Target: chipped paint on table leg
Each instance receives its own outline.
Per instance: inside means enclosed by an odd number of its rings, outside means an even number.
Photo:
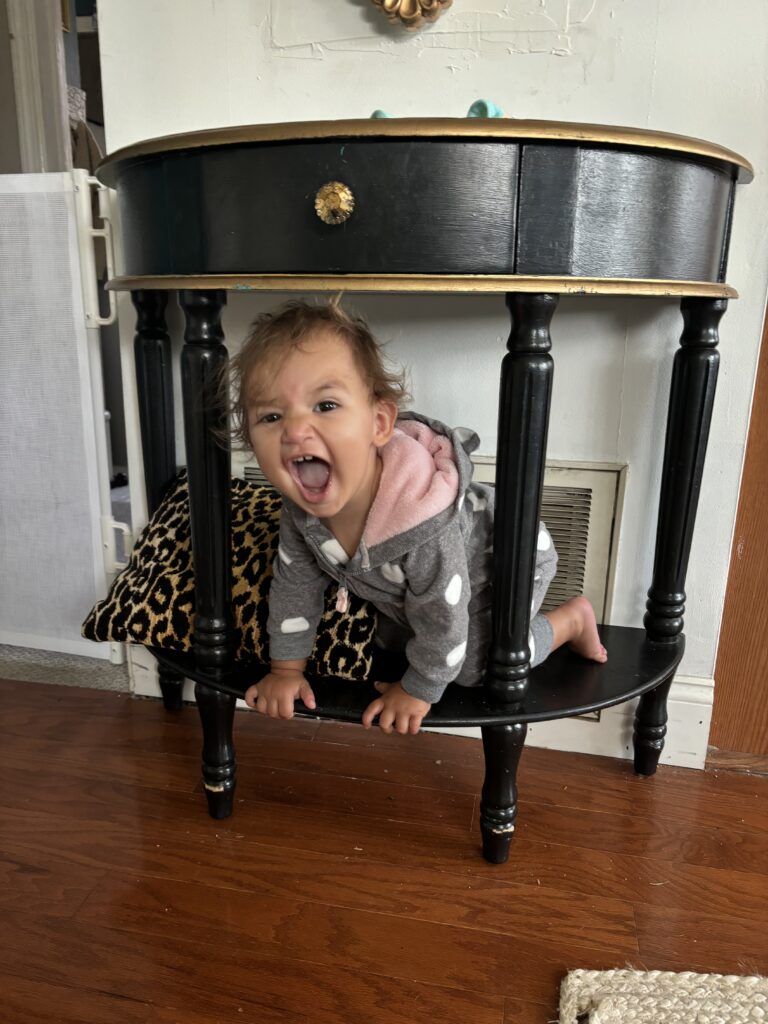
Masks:
[[[480,810],[480,823],[484,857],[490,862],[498,864],[507,862],[517,814],[517,795],[516,774],[527,731],[527,725],[520,723],[504,725],[482,726],[483,745],[485,757],[485,773]]]

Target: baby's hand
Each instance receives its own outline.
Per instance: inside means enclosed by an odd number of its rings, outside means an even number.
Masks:
[[[293,669],[277,670],[273,670],[261,680],[246,691],[244,698],[247,704],[259,712],[273,718],[291,719],[294,714],[294,699],[301,698],[308,710],[316,707],[315,698],[309,683],[301,671]]]
[[[431,704],[409,694],[403,688],[401,684],[376,683],[375,688],[383,695],[369,704],[362,717],[362,723],[365,728],[370,728],[376,715],[379,714],[379,726],[385,733],[390,734],[395,730],[400,734],[418,734],[423,719],[431,708]]]

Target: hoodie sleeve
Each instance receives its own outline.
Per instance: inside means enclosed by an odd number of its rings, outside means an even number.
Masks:
[[[330,578],[322,571],[295,522],[291,510],[284,505],[281,516],[278,552],[273,564],[273,576],[269,596],[269,612],[267,626],[271,658],[275,660],[296,660],[309,658],[313,648],[318,624],[324,609],[324,594]]]
[[[403,688],[412,695],[430,703],[439,701],[447,685],[458,677],[467,652],[470,586],[465,547],[458,522],[454,521],[449,527],[430,541],[411,552],[406,562],[407,585],[404,606],[404,612],[413,635],[406,645],[406,655],[409,666],[402,679]]]

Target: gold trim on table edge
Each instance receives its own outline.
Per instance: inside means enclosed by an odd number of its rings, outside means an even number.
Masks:
[[[291,122],[209,129],[154,138],[124,147],[107,156],[97,167],[96,174],[105,184],[112,185],[112,166],[123,160],[167,151],[253,142],[268,142],[339,138],[402,137],[406,139],[440,137],[603,143],[626,147],[636,147],[667,150],[705,157],[741,167],[738,179],[745,183],[751,181],[754,173],[751,163],[744,157],[731,150],[700,139],[636,128],[538,120],[517,120],[510,118],[377,118],[304,122]]]
[[[736,289],[724,283],[673,280],[543,276],[488,275],[427,275],[409,274],[373,275],[359,274],[337,275],[262,274],[258,275],[123,276],[110,279],[106,288],[116,291],[146,289],[154,290],[217,289],[238,292],[273,291],[325,291],[470,294],[515,292],[590,295],[606,294],[671,297],[739,298]]]

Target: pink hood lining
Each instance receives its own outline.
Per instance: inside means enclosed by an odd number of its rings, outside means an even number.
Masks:
[[[415,420],[404,420],[395,428],[392,438],[381,450],[382,470],[377,494],[369,513],[364,532],[365,543],[370,548],[412,528],[450,507],[458,496],[459,474],[451,438],[437,433],[425,424]]]

